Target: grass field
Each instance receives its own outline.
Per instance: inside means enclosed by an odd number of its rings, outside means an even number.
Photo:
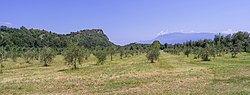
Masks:
[[[229,54],[222,57],[212,58],[212,61],[206,62],[198,60],[194,60],[192,56],[188,58],[183,55],[177,56],[161,52],[160,60],[153,64],[148,63],[145,55],[138,55],[120,60],[118,56],[115,56],[114,61],[109,61],[109,57],[104,65],[96,65],[96,59],[92,56],[86,61],[82,65],[78,65],[79,69],[70,71],[69,66],[65,65],[62,56],[57,56],[53,62],[50,67],[42,67],[42,64],[34,60],[32,64],[26,64],[23,59],[18,59],[18,62],[6,61],[4,64],[3,74],[0,75],[0,94],[126,94],[140,94],[157,95],[168,94],[180,95],[184,94],[197,95],[250,95],[250,55],[245,53],[240,54],[238,58],[232,59]]]

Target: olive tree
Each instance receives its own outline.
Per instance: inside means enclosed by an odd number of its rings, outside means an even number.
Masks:
[[[113,56],[116,52],[116,47],[114,46],[110,46],[109,48],[108,46],[107,52],[110,56],[110,60],[113,61]]]
[[[160,45],[161,45],[159,41],[154,41],[151,45],[151,47],[147,53],[146,58],[147,56],[148,61],[149,59],[151,63],[154,63],[154,60],[158,60],[160,55]]]
[[[98,47],[100,48],[96,48],[95,52],[93,53],[96,58],[98,59],[97,64],[102,64],[100,65],[104,64],[104,63],[106,59],[107,53],[106,49],[102,48]]]
[[[18,49],[14,47],[12,47],[8,53],[8,57],[12,59],[14,61],[12,62],[16,62],[17,58],[19,55]]]
[[[30,63],[31,60],[34,60],[35,56],[34,56],[36,52],[32,49],[28,49],[24,52],[23,57],[26,61],[26,63]]]
[[[184,53],[188,58],[191,53],[191,48],[189,47],[185,47],[184,49]]]
[[[205,44],[207,45],[203,48],[202,48],[200,52],[201,52],[200,55],[203,61],[210,61],[210,56],[212,55],[211,51],[212,53],[212,49],[210,45],[209,44]]]
[[[48,66],[48,64],[52,62],[53,58],[55,57],[55,53],[54,53],[53,49],[46,47],[42,49],[40,53],[40,60],[43,64],[43,66]]]
[[[201,49],[203,48],[199,47],[194,47],[192,51],[193,56],[194,54],[194,59],[199,59],[201,55]]]
[[[230,48],[231,52],[232,58],[236,58],[238,54],[238,53],[242,51],[242,45],[240,41],[236,41],[238,42],[232,44]]]
[[[118,52],[119,50],[120,58],[120,59],[124,59],[123,58],[125,51],[122,47],[119,47]]]
[[[0,73],[2,73],[3,63],[7,58],[6,55],[7,54],[4,48],[2,47],[0,47]]]
[[[91,52],[91,51],[87,49],[84,49],[84,54],[85,60],[88,60],[89,56],[90,58]]]
[[[72,65],[72,69],[77,69],[77,63],[80,64],[83,62],[83,58],[85,57],[86,59],[85,54],[87,52],[83,51],[86,49],[84,48],[79,46],[73,45],[69,47],[64,51],[64,58],[66,62],[68,65]]]

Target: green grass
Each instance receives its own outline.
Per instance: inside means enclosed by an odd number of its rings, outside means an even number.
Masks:
[[[71,70],[70,67],[64,64],[63,56],[58,55],[49,67],[43,67],[39,61],[32,61],[32,64],[27,64],[23,59],[19,58],[17,62],[9,60],[4,63],[3,74],[0,74],[0,94],[126,94],[144,94],[148,95],[157,94],[161,95],[164,94],[184,95],[188,94],[193,95],[250,95],[250,55],[245,53],[240,54],[238,58],[232,59],[229,54],[222,57],[212,58],[211,62],[205,62],[198,60],[194,60],[192,55],[188,58],[183,55],[178,56],[161,52],[160,59],[155,63],[149,63],[143,54],[127,58],[121,60],[118,55],[114,57],[114,61],[110,61],[109,57],[104,65],[96,65],[96,58],[93,56],[83,62],[83,64],[79,65],[77,70]]]

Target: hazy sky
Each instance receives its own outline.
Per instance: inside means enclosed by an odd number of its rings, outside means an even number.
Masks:
[[[237,30],[243,30],[245,31],[250,30],[250,0],[0,0],[0,25],[4,25],[12,27],[16,27],[25,26],[29,28],[34,28],[43,29],[59,33],[67,33],[83,29],[101,28],[107,34],[111,41],[117,44],[125,44],[142,40],[148,40],[156,37],[159,33],[182,32],[212,32],[217,33],[221,32],[226,33],[230,33]]]

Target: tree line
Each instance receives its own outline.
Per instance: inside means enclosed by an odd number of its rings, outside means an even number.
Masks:
[[[0,72],[2,72],[3,62],[10,58],[14,62],[16,62],[18,58],[23,58],[27,64],[32,64],[34,60],[39,60],[43,66],[49,66],[57,54],[58,55],[64,55],[65,64],[70,65],[72,69],[77,69],[77,64],[82,64],[83,60],[88,60],[88,57],[92,54],[98,59],[97,64],[99,65],[104,64],[107,59],[108,55],[112,62],[114,55],[119,55],[120,59],[130,57],[144,53],[146,53],[150,45],[140,44],[134,43],[124,46],[119,46],[112,44],[114,43],[109,42],[107,37],[102,30],[98,29],[90,30],[82,30],[78,32],[72,32],[69,34],[64,35],[62,34],[58,34],[46,31],[47,30],[28,29],[24,27],[20,27],[20,29],[14,28],[10,28],[5,26],[1,26],[0,29]]]
[[[69,65],[73,69],[77,69],[78,64],[82,64],[84,60],[87,60],[92,53],[97,59],[96,65],[100,65],[105,64],[106,60],[114,61],[113,56],[118,55],[120,59],[132,57],[136,55],[144,54],[150,63],[154,63],[155,61],[159,59],[160,54],[160,50],[172,54],[179,55],[182,53],[189,57],[190,55],[194,55],[194,59],[201,59],[204,61],[210,61],[211,57],[223,56],[224,55],[230,53],[233,59],[237,57],[238,53],[243,52],[250,52],[250,40],[248,32],[238,32],[231,35],[231,34],[225,36],[220,34],[216,35],[213,40],[206,39],[197,41],[188,41],[184,43],[180,44],[162,44],[158,41],[155,41],[151,44],[147,44],[133,43],[123,46],[114,45],[113,43],[109,42],[107,37],[102,30],[98,29],[90,30],[82,30],[78,32],[72,32],[66,35],[53,33],[43,30],[29,29],[22,27],[19,29],[13,28],[9,28],[5,26],[0,26],[0,73],[2,72],[3,62],[9,58],[16,62],[18,58],[23,58],[27,64],[31,64],[35,60],[39,60],[43,66],[49,66],[57,54],[58,55],[64,55],[65,64]]]
[[[3,62],[7,60],[7,59],[11,59],[13,62],[17,62],[17,58],[23,58],[27,64],[32,64],[34,60],[39,60],[42,64],[40,65],[45,66],[49,66],[57,54],[58,55],[62,55],[64,56],[65,64],[69,65],[73,69],[77,69],[77,64],[82,64],[83,60],[88,60],[89,57],[92,53],[97,59],[97,65],[101,65],[104,64],[108,57],[110,61],[114,61],[113,56],[117,55],[121,58],[120,59],[132,57],[136,55],[147,53],[145,50],[155,49],[151,53],[146,56],[149,56],[149,59],[155,60],[158,59],[154,57],[153,52],[157,51],[159,52],[159,50],[160,44],[158,41],[157,45],[150,45],[136,44],[132,44],[125,46],[114,46],[104,47],[98,46],[94,48],[96,49],[91,50],[82,46],[75,44],[72,42],[68,45],[69,46],[59,50],[57,48],[47,47],[40,48],[30,47],[32,48],[26,47],[18,47],[4,46],[6,47],[1,46],[0,49],[0,72],[2,72],[3,64]],[[158,57],[159,55],[159,53],[158,52]]]
[[[182,44],[163,44],[161,48],[166,52],[173,54],[178,55],[181,53],[185,54],[188,58],[190,54],[192,54],[194,55],[194,59],[201,59],[204,61],[210,61],[211,57],[216,57],[225,55],[230,53],[232,58],[237,58],[237,55],[242,52],[246,52],[250,53],[250,39],[249,34],[248,32],[244,32],[240,31],[238,32],[233,34],[223,35],[221,34],[215,35],[214,39],[207,39],[195,41],[188,41]]]

